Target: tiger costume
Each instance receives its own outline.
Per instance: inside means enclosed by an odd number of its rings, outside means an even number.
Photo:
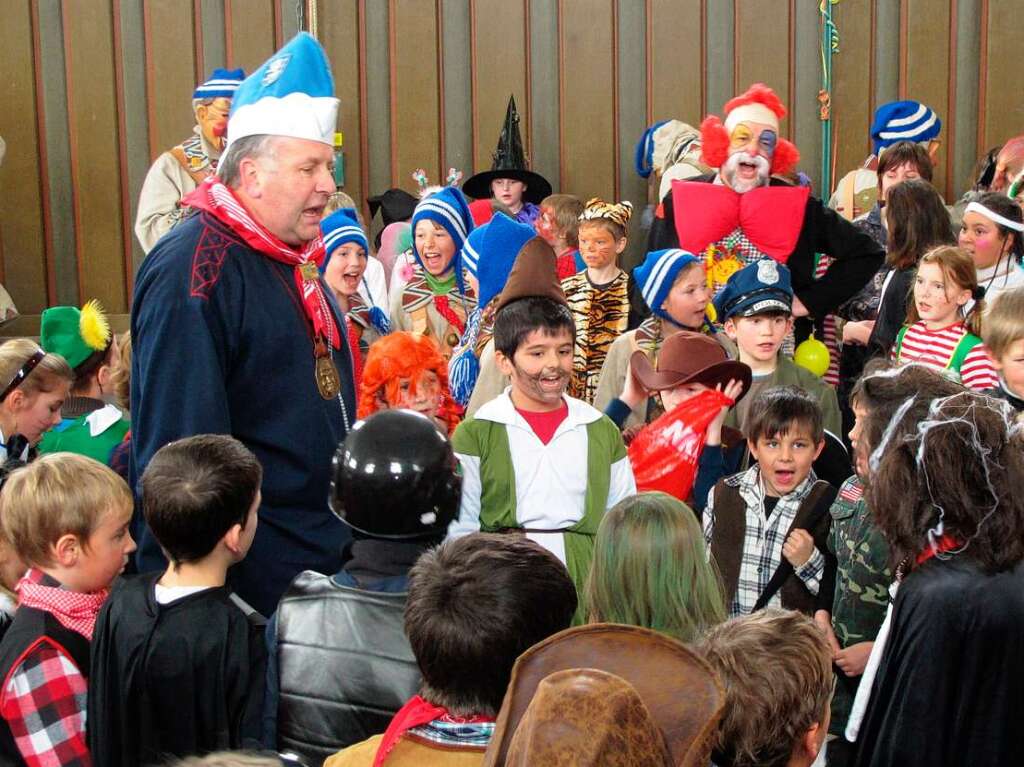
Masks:
[[[621,269],[612,281],[604,285],[594,285],[585,271],[567,278],[561,284],[575,321],[576,333],[573,355],[573,375],[568,392],[570,396],[592,403],[596,393],[601,370],[611,344],[626,330],[629,316],[628,275]]]

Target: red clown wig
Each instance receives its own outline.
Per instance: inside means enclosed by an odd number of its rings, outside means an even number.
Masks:
[[[395,331],[383,337],[370,346],[363,372],[359,393],[358,416],[361,419],[400,400],[402,378],[408,381],[410,394],[414,394],[420,379],[425,372],[433,372],[439,380],[441,401],[437,416],[447,425],[447,430],[450,436],[458,422],[458,408],[450,394],[448,379],[447,364],[434,340],[422,334],[400,331]]]
[[[729,134],[719,117],[710,114],[701,124],[702,160],[708,167],[719,168],[724,164],[728,156],[729,144]],[[724,110],[727,115],[738,107],[750,104],[759,104],[771,110],[779,120],[786,116],[787,110],[775,92],[763,83],[755,83],[743,94],[730,100],[725,105]],[[799,160],[799,152],[793,143],[779,137],[772,157],[771,174],[786,174],[794,168]]]

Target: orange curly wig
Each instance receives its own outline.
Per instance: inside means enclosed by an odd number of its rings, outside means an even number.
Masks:
[[[437,416],[447,425],[448,434],[452,433],[459,420],[458,407],[450,395],[447,364],[434,340],[422,334],[400,331],[395,331],[383,337],[370,346],[362,376],[357,413],[360,420],[381,409],[380,398],[389,404],[400,399],[400,379],[407,379],[410,384],[410,393],[415,394],[417,383],[424,372],[433,372],[439,380],[441,401]]]
[[[719,117],[712,115],[705,118],[700,127],[702,143],[702,161],[710,167],[719,168],[724,164],[728,156],[729,137],[724,125]],[[753,103],[762,104],[775,113],[780,120],[786,116],[787,110],[775,92],[763,83],[755,83],[743,94],[732,99],[725,104],[724,111],[727,114],[740,106]],[[792,143],[779,137],[772,159],[771,174],[786,174],[793,170],[799,161],[799,151]]]

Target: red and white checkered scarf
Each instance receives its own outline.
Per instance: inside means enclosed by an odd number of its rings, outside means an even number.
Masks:
[[[230,189],[215,176],[211,176],[182,200],[182,204],[208,212],[230,228],[253,249],[277,261],[294,267],[294,277],[306,313],[312,324],[315,334],[324,338],[335,349],[340,349],[341,337],[334,316],[330,309],[323,284],[319,279],[309,280],[303,277],[302,266],[310,261],[318,265],[324,257],[324,246],[320,237],[308,242],[302,250],[297,250],[283,242],[264,227],[250,214]]]
[[[58,587],[48,586],[40,582],[44,576],[41,571],[31,569],[19,582],[16,587],[20,605],[43,610],[52,614],[62,626],[74,631],[91,640],[99,611],[109,595],[109,589],[88,593],[76,592]]]

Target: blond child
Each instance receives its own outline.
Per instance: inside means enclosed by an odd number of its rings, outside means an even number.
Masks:
[[[30,568],[18,585],[19,606],[12,624],[0,645],[0,715],[0,757],[6,764],[91,764],[85,735],[90,649],[96,618],[114,580],[120,575],[135,544],[129,531],[134,501],[126,483],[112,470],[88,457],[66,453],[49,454],[12,473],[0,494],[0,515],[4,534]]]
[[[70,366],[60,355],[47,353],[30,339],[13,339],[0,346],[0,437],[0,460],[15,459],[26,461],[34,456],[34,449],[45,433],[61,422],[61,409],[68,396],[75,377]]]
[[[536,224],[537,233],[551,245],[557,256],[556,267],[559,279],[563,280],[581,271],[583,261],[579,253],[579,235],[580,217],[584,211],[583,201],[577,196],[566,194],[552,194],[542,200],[540,208],[541,212]]]
[[[1017,287],[999,294],[984,314],[982,337],[988,350],[992,365],[999,374],[999,384],[984,393],[1006,400],[1019,412],[1024,411],[1024,287]]]

